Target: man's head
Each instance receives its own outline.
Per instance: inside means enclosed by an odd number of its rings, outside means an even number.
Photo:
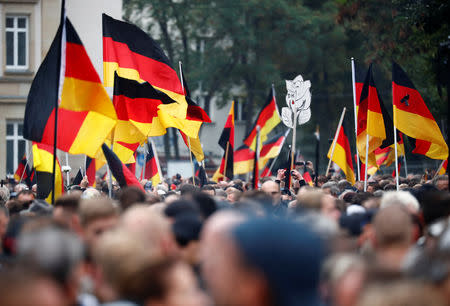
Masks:
[[[330,195],[325,193],[321,190],[309,190],[301,193],[297,197],[297,204],[296,206],[298,210],[307,209],[305,210],[314,211],[330,219],[337,221],[340,217],[340,213],[336,205],[336,199]]]
[[[80,194],[64,194],[56,200],[53,210],[53,218],[58,222],[62,224],[66,225],[73,230],[79,231],[79,221],[78,212],[80,200]]]
[[[266,181],[266,182],[262,184],[261,189],[264,192],[272,198],[272,201],[273,205],[277,205],[281,200],[281,192],[279,184],[273,181]]]
[[[82,200],[78,211],[84,239],[89,246],[92,246],[96,241],[104,232],[113,228],[116,226],[119,217],[118,210],[114,205],[110,199],[104,198],[97,198],[99,199]]]
[[[438,175],[440,176],[436,176],[433,180],[435,186],[440,190],[445,191],[449,191],[449,184],[448,175]]]
[[[139,188],[135,186],[129,186],[131,187],[126,187],[120,190],[118,196],[120,204],[121,207],[123,211],[127,209],[134,204],[138,203],[142,203],[145,202],[146,198],[145,193]]]
[[[382,249],[393,247],[408,248],[412,242],[412,233],[413,227],[411,215],[409,213],[406,208],[399,205],[391,205],[379,210],[374,219],[373,223],[373,227],[375,234],[375,244],[377,248]]]
[[[35,193],[34,195],[33,191],[27,189],[23,189],[18,193],[17,197],[17,201],[18,200],[25,204],[26,209],[27,208],[35,198]]]
[[[216,195],[215,190],[215,188],[214,187],[210,185],[206,185],[201,188],[201,192],[205,193],[212,197]]]
[[[217,305],[261,305],[265,306],[280,305],[319,305],[318,292],[319,271],[324,251],[318,236],[309,231],[305,226],[286,220],[259,219],[245,222],[232,229],[230,234],[220,236],[216,248],[217,255],[216,262],[221,268],[220,274],[221,282],[215,284],[213,295]]]

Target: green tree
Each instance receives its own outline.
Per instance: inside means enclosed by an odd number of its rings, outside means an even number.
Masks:
[[[166,1],[126,0],[124,18],[140,25],[159,41],[173,63],[182,60],[192,89],[201,87],[200,98],[208,112],[212,98],[216,97],[219,105],[223,105],[233,98],[233,93],[239,91],[246,104],[247,116],[247,128],[251,125],[258,108],[264,102],[271,83],[276,85],[280,106],[284,105],[285,79],[293,79],[297,74],[301,74],[312,82],[312,105],[313,117],[310,123],[301,128],[299,135],[300,143],[308,143],[316,124],[320,124],[322,132],[322,152],[328,149],[327,138],[332,137],[338,115],[344,105],[351,106],[351,79],[349,57],[356,54],[347,50],[355,46],[348,40],[344,28],[336,24],[338,7],[335,1],[289,0],[250,0],[246,1],[234,0],[176,0]],[[302,151],[308,159],[313,156],[313,146],[301,145]]]

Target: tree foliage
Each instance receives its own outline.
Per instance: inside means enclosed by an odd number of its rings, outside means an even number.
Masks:
[[[404,67],[426,100],[430,102],[433,114],[443,113],[442,99],[437,90],[435,62],[438,44],[448,32],[448,12],[448,5],[442,0],[326,0],[320,1],[306,0],[124,0],[124,18],[139,25],[159,41],[174,64],[181,60],[192,91],[197,90],[197,100],[202,100],[204,107],[208,112],[213,96],[220,107],[236,96],[246,105],[247,129],[265,99],[271,84],[276,84],[279,107],[283,106],[286,91],[284,81],[301,74],[312,82],[312,121],[300,129],[299,143],[308,143],[316,124],[320,125],[322,137],[321,149],[324,153],[329,147],[328,138],[332,137],[338,117],[344,105],[352,111],[352,96],[350,58],[354,57],[366,63],[375,62],[378,71],[379,87],[387,102],[390,95],[390,63],[393,58]],[[306,157],[312,157],[313,148],[306,145],[301,148]]]

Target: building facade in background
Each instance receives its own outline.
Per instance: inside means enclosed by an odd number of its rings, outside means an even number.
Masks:
[[[61,0],[0,0],[0,123],[0,177],[3,178],[8,174],[14,173],[19,161],[25,153],[30,157],[31,144],[23,139],[22,128],[25,106],[28,93],[33,78],[49,48],[59,25]],[[122,0],[98,0],[94,1],[82,0],[66,0],[66,13],[74,25],[98,73],[102,78],[102,13],[104,12],[116,18],[120,19],[122,15]],[[70,161],[74,174],[78,170],[77,165],[85,158],[71,156]],[[64,157],[61,161],[65,161]]]

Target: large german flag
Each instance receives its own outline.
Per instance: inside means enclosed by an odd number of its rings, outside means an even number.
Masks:
[[[267,140],[268,135],[273,129],[276,126],[281,122],[278,111],[274,89],[272,88],[270,91],[265,104],[259,113],[255,122],[249,133],[245,138],[244,143],[253,150],[255,150],[256,143],[257,127],[258,125],[260,128],[260,132],[261,144]]]
[[[352,157],[349,139],[350,132],[349,123],[345,116],[343,123],[339,129],[337,133],[337,137],[334,152],[331,158],[332,145],[330,148],[327,157],[332,159],[332,161],[338,165],[346,175],[346,179],[353,185],[355,182],[355,175],[353,166]]]
[[[115,178],[121,188],[124,188],[128,186],[134,186],[139,187],[143,192],[144,190],[134,174],[123,164],[114,152],[110,150],[106,144],[102,144],[102,149],[107,161],[110,170],[112,174]]]
[[[367,135],[369,136],[368,161],[369,166],[376,166],[376,161],[374,153],[374,150],[381,146],[386,138],[386,128],[384,122],[383,113],[382,109],[384,105],[379,95],[373,78],[372,69],[372,64],[370,66],[366,76],[363,88],[361,92],[360,102],[358,108],[357,149],[362,163],[366,163],[365,159],[366,157],[366,149]]]
[[[117,120],[114,108],[108,96],[101,83],[100,79],[91,62],[82,43],[70,21],[66,18],[59,28],[50,48],[33,81],[29,93],[25,111],[23,135],[26,139],[53,146],[54,140],[56,109],[58,109],[57,118],[57,146],[60,150],[74,154],[85,154],[93,158],[115,125]],[[60,81],[60,75],[64,78]]]
[[[234,161],[234,101],[233,101],[223,130],[218,143],[224,151],[224,154],[220,165],[213,177],[212,180],[217,182],[225,177],[229,178],[230,180],[233,179],[234,173],[234,165],[233,167]]]
[[[283,134],[283,132],[276,135],[264,143],[261,149],[260,156],[260,168],[263,168],[270,159],[274,158],[279,155],[286,139],[291,129],[287,129]]]
[[[155,156],[152,147],[148,142],[147,145],[147,149],[148,151],[146,157],[145,164],[142,170],[141,175],[141,179],[143,178],[149,180],[151,180],[152,184],[152,186],[154,186],[158,185],[161,181]],[[144,169],[145,166],[145,175],[143,175]]]
[[[51,203],[52,195],[53,163],[53,147],[48,145],[33,142],[32,150],[33,152],[33,161],[34,167],[36,171],[37,185],[37,199],[44,199],[49,203]],[[55,177],[55,199],[62,195],[64,188],[60,164],[57,158],[56,160]]]
[[[426,105],[420,94],[406,74],[398,64],[393,63],[392,72],[392,79],[394,124],[401,132],[411,137],[416,139],[416,146],[412,153],[422,154],[434,159],[444,160],[448,158],[448,147],[436,122],[433,116]]]
[[[181,83],[167,56],[155,41],[138,27],[132,24],[114,19],[103,13],[103,51],[104,73],[104,85],[111,87],[114,83],[114,73],[117,72],[121,77],[138,81],[142,83],[146,81],[159,90],[165,93],[174,100],[178,102],[177,107],[172,109],[172,115],[179,118],[185,118],[187,106]]]
[[[247,145],[243,144],[243,145],[236,149],[234,153],[234,174],[242,174],[249,173],[253,168],[254,164],[255,152],[248,147]]]

